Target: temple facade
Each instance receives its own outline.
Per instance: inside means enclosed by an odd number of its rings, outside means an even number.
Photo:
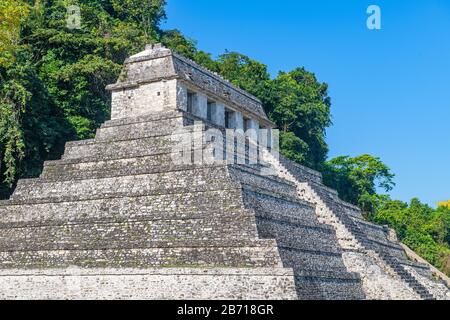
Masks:
[[[201,119],[209,121],[221,127],[246,131],[248,129],[273,128],[274,124],[268,119],[264,111],[260,100],[246,92],[236,87],[216,74],[158,44],[147,46],[146,50],[127,59],[122,75],[117,83],[106,88],[112,92],[112,119],[134,117],[145,114],[179,110],[187,112]]]
[[[40,178],[20,180],[11,198],[0,202],[0,299],[304,299],[333,300],[378,299],[450,299],[450,290],[432,271],[427,263],[412,261],[390,229],[366,221],[358,208],[339,199],[337,192],[325,186],[320,173],[290,161],[271,152],[274,142],[270,129],[275,127],[264,112],[261,101],[208,70],[156,43],[128,59],[117,83],[107,86],[113,96],[111,118],[98,129],[94,139],[67,143],[61,160],[45,162]],[[195,158],[196,150],[217,157],[217,139],[204,139],[211,128],[217,132],[237,131],[251,145],[256,145],[256,161],[251,163],[251,147],[226,149],[232,159],[242,157],[247,161],[173,162],[181,147]],[[239,145],[238,137],[224,135],[225,145]],[[198,145],[185,138],[199,134],[207,143]],[[271,141],[270,146],[259,144],[262,139]]]

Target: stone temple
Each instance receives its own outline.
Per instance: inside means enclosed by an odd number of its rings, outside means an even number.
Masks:
[[[449,288],[431,272],[429,265],[410,260],[390,229],[365,222],[358,208],[340,200],[336,191],[324,186],[319,173],[259,148],[256,163],[249,163],[250,147],[243,151],[244,162],[222,161],[179,163],[173,161],[178,146],[198,148],[216,159],[218,154],[211,143],[199,146],[184,143],[185,137],[211,128],[223,133],[226,129],[261,130],[275,127],[266,115],[259,100],[191,61],[159,45],[150,45],[142,52],[126,60],[124,70],[117,83],[107,87],[112,93],[112,117],[98,129],[95,139],[67,143],[62,160],[46,162],[41,176],[37,179],[21,180],[10,200],[0,201],[0,299],[353,299],[450,299]],[[254,145],[255,136],[244,138]],[[238,144],[234,139],[227,146]]]

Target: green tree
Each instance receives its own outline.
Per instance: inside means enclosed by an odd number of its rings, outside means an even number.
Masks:
[[[0,3],[0,67],[7,67],[11,65],[14,60],[15,53],[20,46],[20,31],[23,20],[28,16],[29,10],[28,4],[24,1],[20,0],[2,0]]]
[[[323,167],[324,182],[328,186],[338,190],[340,197],[344,200],[356,205],[360,205],[366,213],[370,213],[374,212],[377,202],[381,200],[377,194],[377,188],[383,189],[386,192],[390,192],[395,185],[393,181],[394,176],[389,168],[378,158],[366,154],[352,158],[347,156],[343,156],[335,158],[326,162]]]
[[[109,94],[104,90],[106,85],[115,81],[120,73],[124,59],[134,53],[141,50],[147,43],[158,41],[162,32],[159,27],[160,21],[165,17],[164,8],[165,1],[101,0],[81,0],[70,3],[64,0],[44,1],[29,1],[28,11],[17,11],[23,2],[7,0],[0,3],[0,37],[1,41],[0,68],[0,150],[2,157],[0,172],[5,182],[0,184],[0,197],[7,197],[17,176],[24,177],[32,177],[38,175],[44,160],[58,158],[62,151],[65,141],[92,137],[97,127],[109,117],[110,99]],[[67,8],[68,4],[78,4],[81,9],[81,29],[69,29],[66,24]],[[13,20],[10,12],[18,12]]]
[[[142,28],[147,38],[157,38],[160,33],[158,27],[160,21],[166,17],[165,11],[164,9],[166,2],[165,0],[111,0],[112,7],[115,12],[117,17],[123,21],[134,24],[138,28]]]
[[[450,208],[450,199],[449,201],[441,202],[437,205],[440,207],[445,207]]]
[[[442,207],[443,208],[434,209],[414,198],[409,204],[400,201],[386,200],[377,208],[375,214],[371,215],[371,220],[379,224],[388,225],[396,231],[400,241],[401,241],[410,247],[421,256],[450,276],[450,209]]]
[[[196,42],[193,40],[184,36],[179,30],[173,29],[175,30],[167,30],[163,32],[161,37],[161,41],[163,45],[188,58],[193,59],[198,51],[196,47]]]
[[[180,31],[175,29],[176,30],[167,30],[162,32],[161,39],[161,43],[167,47],[180,54],[188,58],[193,60],[204,67],[212,71],[218,72],[218,65],[217,61],[213,60],[210,54],[203,51],[197,49],[197,44],[195,40],[185,37]]]
[[[264,96],[266,87],[266,82],[270,81],[270,76],[267,70],[267,66],[250,58],[249,57],[236,52],[228,52],[228,51],[218,57],[218,71],[223,77],[227,79],[235,85],[243,89],[256,96],[260,97]]]
[[[20,43],[20,32],[23,21],[27,16],[29,12],[29,6],[23,1],[19,1],[5,0],[0,3],[0,196],[3,189],[11,187],[16,179],[18,163],[25,157],[25,146],[22,127],[22,118],[25,111],[25,107],[31,95],[20,81],[20,76],[11,70],[11,66],[15,64],[17,53],[22,47]]]
[[[320,168],[326,159],[328,151],[328,147],[325,140],[326,132],[326,128],[331,125],[331,116],[330,112],[331,100],[328,94],[328,88],[327,84],[319,82],[314,75],[303,68],[299,68],[287,73],[282,72],[273,81],[271,90],[273,97],[271,102],[267,106],[267,110],[272,120],[277,124],[281,131],[285,133],[292,132],[298,139],[297,144],[287,144],[292,148],[286,149],[281,149],[282,153],[286,155],[293,160],[302,159],[301,163],[316,169]],[[307,144],[307,148],[303,147]]]

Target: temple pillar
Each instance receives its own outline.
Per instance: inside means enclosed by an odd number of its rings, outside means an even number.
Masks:
[[[243,116],[241,112],[235,111],[236,112],[231,112],[229,115],[228,124],[229,122],[229,128],[237,130],[244,130],[244,121]]]
[[[259,127],[259,122],[253,119],[249,119],[247,120],[246,121],[246,135],[250,138],[255,141],[258,141]]]
[[[199,117],[203,119],[207,119],[207,104],[208,100],[206,96],[198,93],[196,94],[195,94],[192,108],[192,112],[194,115]]]
[[[223,104],[215,103],[211,105],[211,122],[212,122],[217,125],[223,127],[225,126],[225,107]]]

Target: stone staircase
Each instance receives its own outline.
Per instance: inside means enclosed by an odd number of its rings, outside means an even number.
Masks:
[[[356,274],[348,272],[342,260],[342,251],[337,244],[335,231],[318,221],[314,213],[314,207],[309,203],[302,201],[297,197],[295,185],[285,182],[291,188],[288,192],[278,187],[266,189],[260,184],[244,185],[244,204],[256,212],[257,226],[260,237],[267,239],[276,239],[281,257],[284,266],[293,268],[296,279],[298,296],[302,299],[333,299],[337,300],[354,299],[361,299],[365,297],[360,284],[360,278]],[[242,181],[240,177],[235,176],[235,179]]]
[[[412,299],[416,298],[427,300],[433,300],[437,297],[447,299],[450,297],[442,285],[433,279],[430,272],[426,273],[429,280],[421,282],[415,273],[409,271],[411,267],[416,270],[429,271],[429,266],[409,261],[402,247],[397,243],[389,241],[386,229],[364,220],[358,208],[340,200],[336,191],[326,187],[322,184],[320,174],[291,162],[281,156],[279,162],[265,152],[265,159],[275,168],[279,175],[297,184],[299,197],[316,204],[316,211],[320,221],[332,226],[336,230],[341,247],[348,252],[360,252],[373,257],[372,264],[377,264],[389,274],[408,286],[413,292],[403,289],[401,294],[396,298],[405,299]],[[372,298],[389,299],[393,296],[368,296]],[[362,273],[362,278],[367,279]],[[435,290],[438,285],[440,290]],[[369,283],[365,286],[374,285]]]
[[[95,291],[98,297],[122,298],[205,298],[202,292],[208,292],[211,299],[364,299],[358,275],[347,272],[334,230],[318,221],[314,214],[314,206],[298,198],[295,184],[275,175],[263,175],[264,164],[229,164],[225,163],[173,164],[173,147],[185,142],[184,138],[196,130],[195,118],[182,111],[171,111],[134,118],[108,121],[98,131],[95,139],[68,143],[61,160],[46,162],[40,178],[20,180],[11,198],[0,202],[0,298],[66,299],[90,297]],[[131,294],[119,284],[125,279],[137,289]],[[211,157],[211,146],[200,146],[206,157]],[[218,281],[224,281],[212,293],[209,287]],[[161,286],[161,277],[173,287]]]
[[[366,299],[361,287],[361,278],[356,274],[348,271],[342,259],[342,251],[337,242],[336,233],[333,228],[320,222],[315,215],[315,207],[312,203],[302,200],[298,197],[296,184],[278,175],[272,170],[270,165],[262,162],[260,149],[256,148],[258,164],[249,164],[249,147],[252,143],[248,138],[236,139],[233,144],[234,150],[238,150],[237,141],[245,141],[245,153],[241,156],[246,164],[236,164],[227,166],[234,181],[239,181],[243,188],[244,203],[245,207],[255,212],[258,234],[263,239],[276,239],[284,268],[288,267],[294,270],[298,297],[302,299],[315,300],[345,300]],[[225,138],[225,131],[211,123],[203,121],[206,125],[205,129],[213,128],[222,132]],[[243,172],[253,174],[253,178],[247,174],[243,176]],[[231,156],[225,148],[224,155]],[[238,156],[234,154],[233,159],[237,160]],[[223,146],[228,145],[224,139]]]
[[[46,162],[40,178],[20,180],[10,200],[0,202],[0,298],[63,299],[97,297],[116,299],[142,298],[149,299],[321,299],[348,300],[373,298],[366,274],[349,263],[349,252],[369,256],[392,276],[396,285],[405,284],[400,298],[433,299],[429,283],[424,284],[423,279],[428,277],[425,266],[407,261],[398,245],[387,240],[385,229],[364,221],[358,209],[339,200],[336,192],[322,185],[320,175],[313,171],[290,163],[286,159],[276,162],[266,161],[264,151],[258,149],[256,164],[250,164],[248,147],[243,154],[233,151],[232,158],[242,158],[244,163],[211,162],[211,157],[217,156],[213,141],[205,140],[205,145],[192,144],[186,137],[208,128],[223,129],[182,111],[168,111],[132,118],[108,121],[98,129],[95,139],[68,143],[61,160]],[[193,147],[191,157],[200,151],[206,163],[176,163],[172,161],[182,145]],[[238,139],[231,144],[237,147]]]

